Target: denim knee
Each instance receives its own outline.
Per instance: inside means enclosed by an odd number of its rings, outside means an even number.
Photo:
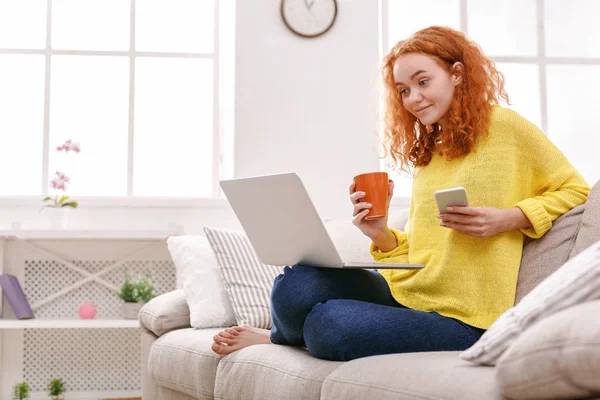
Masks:
[[[317,358],[335,361],[346,361],[350,359],[348,344],[350,338],[346,336],[351,332],[347,324],[342,322],[343,316],[343,307],[340,307],[343,301],[337,300],[330,300],[324,303],[320,303],[316,304],[308,315],[305,322],[303,332],[305,343],[311,355]]]
[[[277,313],[286,312],[292,312],[296,310],[301,310],[307,307],[312,307],[315,303],[311,300],[314,295],[310,289],[311,283],[316,275],[315,268],[296,265],[292,267],[286,266],[282,274],[278,275],[275,279],[271,294],[271,302],[272,312]]]
[[[297,265],[293,267],[284,267],[284,273],[275,278],[271,296],[271,314],[273,322],[273,326],[271,330],[271,339],[272,343],[303,346],[304,342],[302,332],[306,316],[311,310],[314,304],[318,303],[321,295],[318,291],[314,290],[315,284],[319,278],[319,274],[314,268]]]

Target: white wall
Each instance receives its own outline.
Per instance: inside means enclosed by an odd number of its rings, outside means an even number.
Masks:
[[[235,172],[238,177],[296,171],[304,181],[322,217],[350,218],[351,208],[347,198],[347,189],[354,174],[380,169],[375,149],[375,75],[378,62],[378,2],[373,0],[338,0],[338,18],[330,31],[320,38],[304,39],[289,32],[280,18],[280,0],[238,1],[236,8],[235,128]],[[70,225],[75,228],[98,229],[159,229],[176,228],[183,233],[199,233],[203,224],[225,227],[239,227],[227,203],[208,207],[79,207],[70,218]],[[0,208],[1,229],[9,229],[14,221],[20,223],[21,229],[40,228],[47,224],[35,205],[16,208]]]
[[[374,80],[378,63],[378,48],[377,1],[347,0],[338,1],[338,18],[330,31],[318,38],[305,39],[291,33],[281,20],[279,8],[280,0],[262,1],[237,1],[235,127],[236,175],[241,177],[292,171],[297,172],[303,180],[322,216],[346,217],[349,213],[348,188],[353,176],[361,172],[380,170],[375,147],[375,91]]]

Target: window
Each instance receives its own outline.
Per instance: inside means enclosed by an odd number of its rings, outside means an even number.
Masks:
[[[225,91],[232,90],[232,82],[223,83],[225,45],[233,47],[233,23],[222,15],[233,13],[232,3],[213,0],[8,0],[0,2],[0,153],[0,169],[14,172],[0,174],[0,196],[43,196],[54,193],[48,184],[57,170],[70,177],[69,195],[101,197],[164,197],[197,198],[218,196],[218,180],[232,168],[227,165],[231,139],[223,133]],[[60,153],[55,149],[69,139],[80,143],[81,153]]]
[[[596,94],[600,89],[600,32],[594,16],[600,15],[600,2],[593,0],[507,0],[501,4],[493,0],[422,0],[417,3],[404,0],[382,0],[382,48],[384,52],[391,48],[397,41],[407,37],[413,32],[431,25],[440,25],[462,30],[481,46],[484,52],[493,59],[504,76],[512,108],[540,127],[565,155],[591,185],[600,179],[600,166],[595,155],[600,147],[600,137],[593,127],[600,125],[600,99]],[[410,196],[411,179],[394,174],[398,196]]]

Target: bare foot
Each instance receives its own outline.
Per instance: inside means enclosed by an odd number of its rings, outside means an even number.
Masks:
[[[246,326],[233,326],[235,327],[225,329],[213,337],[214,342],[211,347],[214,352],[220,355],[226,355],[245,347],[257,344],[270,344],[270,330],[263,329]]]

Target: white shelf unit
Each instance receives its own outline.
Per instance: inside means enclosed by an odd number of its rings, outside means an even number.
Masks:
[[[7,240],[94,240],[117,240],[121,239],[130,240],[162,240],[176,233],[171,231],[161,230],[138,231],[128,230],[43,230],[0,230],[0,238]]]
[[[34,319],[22,320],[5,318],[7,319],[0,319],[0,330],[13,329],[61,329],[70,328],[89,329],[112,328],[139,328],[140,326],[138,320],[112,319],[94,319],[88,320],[64,319],[60,320],[40,319]]]
[[[0,273],[16,275],[34,312],[35,318],[27,320],[17,320],[9,304],[0,297],[0,400],[9,400],[12,385],[25,379],[32,387],[32,400],[48,398],[44,390],[49,379],[60,377],[67,383],[67,399],[72,400],[133,397],[141,396],[141,362],[138,320],[121,320],[121,301],[115,294],[123,280],[125,271],[138,275],[149,269],[158,294],[175,289],[175,271],[166,246],[166,239],[172,232],[164,231],[57,230],[19,230],[15,231],[0,231]],[[95,303],[98,311],[95,319],[88,320],[78,319],[78,304],[89,301]]]

